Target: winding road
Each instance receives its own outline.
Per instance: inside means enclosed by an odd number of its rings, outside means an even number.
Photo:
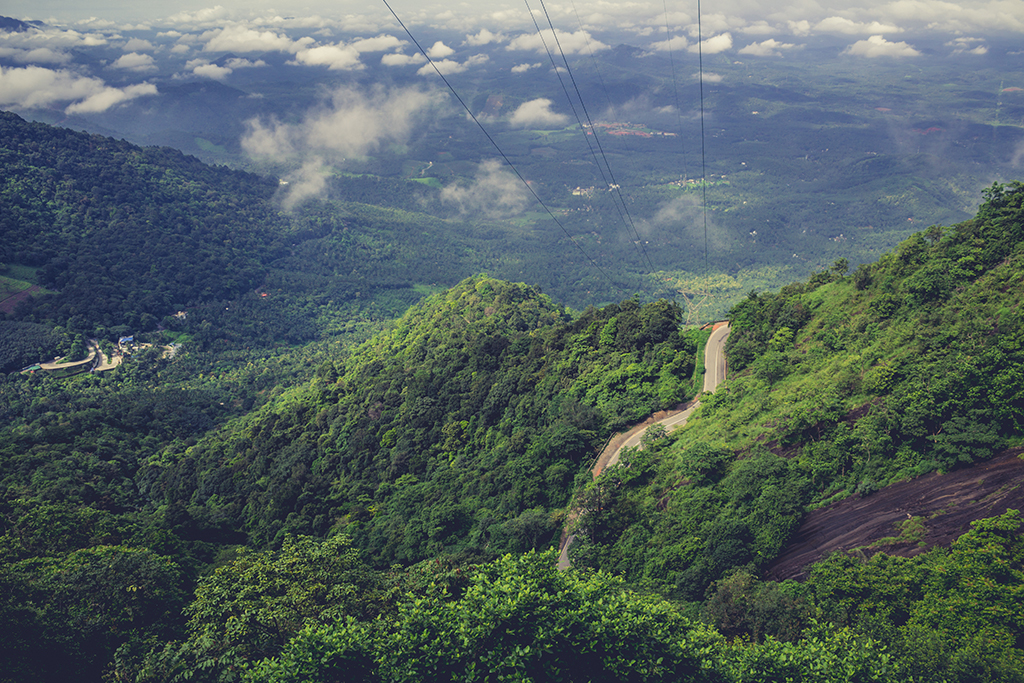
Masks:
[[[592,475],[596,479],[598,475],[606,469],[617,465],[622,451],[627,448],[642,448],[641,439],[648,429],[655,424],[662,424],[669,433],[686,424],[689,417],[700,405],[699,401],[693,401],[690,405],[678,412],[673,413],[649,424],[645,423],[630,430],[626,439],[613,449],[606,449],[592,469]],[[729,333],[728,322],[716,323],[705,347],[705,370],[703,392],[713,393],[726,378],[727,365],[724,349]],[[561,548],[557,566],[560,571],[570,568],[568,549],[576,536],[569,535]],[[575,514],[570,512],[570,524],[575,518]]]

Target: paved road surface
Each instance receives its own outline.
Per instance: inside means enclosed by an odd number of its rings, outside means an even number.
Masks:
[[[706,370],[703,391],[713,393],[717,387],[726,378],[726,361],[724,346],[729,334],[729,328],[727,323],[722,325],[713,331],[708,341],[705,352],[705,366]]]
[[[704,391],[713,393],[718,386],[726,377],[726,361],[724,346],[729,333],[728,323],[723,323],[714,329],[705,348],[705,364]],[[641,447],[641,439],[647,428],[639,429],[622,444],[605,464],[598,463],[592,471],[595,478],[603,470],[618,464],[620,453],[627,447]],[[670,432],[686,424],[689,417],[699,405],[699,401],[695,401],[689,408],[658,421],[653,424],[662,424]],[[576,536],[569,536],[561,550],[557,566],[559,570],[569,569],[568,549]],[[570,520],[575,516],[570,513]]]

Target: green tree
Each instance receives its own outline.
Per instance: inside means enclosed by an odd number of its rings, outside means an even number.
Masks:
[[[140,664],[123,652],[121,677],[152,681],[201,676],[205,680],[236,680],[242,663],[276,655],[297,632],[307,626],[331,623],[349,615],[369,617],[380,607],[377,603],[382,586],[379,574],[365,567],[346,536],[337,536],[323,542],[307,537],[288,536],[280,551],[256,552],[242,548],[238,557],[198,583],[194,601],[186,608],[188,636],[185,642],[171,642],[153,651]]]
[[[607,575],[556,571],[554,551],[505,557],[476,569],[463,596],[437,595],[412,599],[402,605],[395,617],[367,624],[352,620],[302,631],[278,657],[256,665],[249,677],[251,681],[300,682],[347,680],[396,681],[454,680],[463,681],[671,681],[676,682],[716,680],[710,654],[723,642],[717,634],[681,616],[668,602],[627,591],[621,580]]]

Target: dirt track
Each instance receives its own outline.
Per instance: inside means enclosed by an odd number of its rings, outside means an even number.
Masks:
[[[1020,457],[1024,449],[1016,448],[1002,453],[988,461],[943,475],[932,473],[913,480],[897,483],[863,498],[854,496],[809,513],[799,529],[781,555],[766,569],[764,578],[777,580],[806,578],[804,568],[833,552],[863,548],[866,554],[883,551],[891,555],[914,556],[936,545],[946,546],[967,530],[972,520],[1003,514],[1008,509],[1024,510],[1024,461]],[[872,548],[865,547],[881,539],[900,535],[895,524],[911,517],[923,517],[926,531],[921,546],[917,540]]]

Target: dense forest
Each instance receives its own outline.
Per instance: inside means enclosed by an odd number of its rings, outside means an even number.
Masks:
[[[341,680],[1024,681],[1024,547],[1019,513],[1006,505],[956,529],[955,541],[932,547],[922,539],[942,517],[909,517],[887,540],[819,558],[795,580],[770,581],[771,570],[809,514],[935,472],[963,471],[1022,445],[1024,345],[1020,294],[1024,286],[1024,184],[993,185],[975,219],[918,233],[876,263],[852,269],[844,261],[775,293],[751,292],[730,313],[729,380],[712,395],[699,396],[707,331],[684,329],[678,304],[633,297],[576,312],[530,285],[479,275],[457,279],[394,316],[456,270],[403,270],[417,243],[397,239],[416,231],[438,245],[459,229],[441,219],[359,205],[314,204],[293,215],[273,211],[274,182],[156,150],[39,126],[5,115],[4,255],[11,278],[35,277],[44,290],[0,322],[0,415],[0,681]],[[181,344],[173,357],[157,346],[139,351],[113,371],[68,376],[17,373],[21,363],[80,347],[83,336],[134,331],[135,324],[155,341]],[[614,433],[695,397],[702,403],[687,427],[670,433],[656,431],[595,480],[589,472],[595,456]],[[556,572],[554,550],[566,529],[577,534],[570,571]],[[140,242],[112,240],[110,230],[132,230]]]

